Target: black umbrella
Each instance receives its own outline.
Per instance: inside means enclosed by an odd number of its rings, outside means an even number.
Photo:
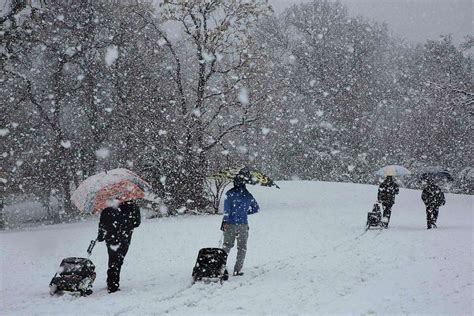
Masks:
[[[421,173],[420,178],[421,181],[427,181],[429,180],[437,182],[438,181],[445,181],[445,180],[449,181],[453,181],[453,177],[452,176],[447,170],[444,170],[436,168],[429,168]]]

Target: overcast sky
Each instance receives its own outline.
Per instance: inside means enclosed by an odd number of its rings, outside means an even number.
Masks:
[[[392,32],[402,37],[414,42],[423,42],[429,39],[438,39],[439,35],[452,34],[456,44],[460,43],[466,34],[474,34],[473,11],[473,0],[339,0],[348,6],[350,15],[361,15],[380,22],[386,22]],[[269,0],[277,13],[281,12],[287,7],[293,4],[312,1],[310,0]],[[0,0],[0,9],[4,8],[6,0]],[[160,3],[163,0],[155,0]]]
[[[395,34],[414,42],[423,42],[428,39],[437,39],[442,34],[452,34],[456,44],[459,43],[466,34],[474,34],[473,27],[473,7],[472,0],[341,0],[341,2],[348,5],[350,15],[361,15],[380,22],[386,22],[389,27]],[[310,0],[269,0],[277,12],[281,12],[284,8],[296,3],[307,2]]]

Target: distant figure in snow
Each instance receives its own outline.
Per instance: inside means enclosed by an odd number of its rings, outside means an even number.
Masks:
[[[227,192],[226,192],[224,204],[224,214],[221,228],[224,233],[224,240],[223,249],[228,255],[234,244],[236,238],[237,240],[237,256],[234,268],[233,275],[238,276],[243,275],[242,269],[246,255],[248,234],[249,230],[248,221],[248,215],[256,213],[260,210],[258,204],[250,192],[246,189],[245,180],[250,178],[250,173],[247,174],[243,173],[239,173],[234,179],[234,187]]]
[[[385,180],[381,183],[378,189],[378,197],[377,195],[378,202],[382,204],[383,208],[383,215],[382,224],[384,228],[388,228],[389,223],[391,215],[391,209],[395,201],[395,195],[399,193],[399,187],[394,181],[392,176],[387,176]]]
[[[140,208],[132,201],[126,201],[115,207],[107,207],[101,212],[97,240],[106,242],[109,258],[108,262],[107,281],[107,287],[109,294],[119,290],[120,276],[121,267],[130,244],[133,231],[133,229],[139,226],[141,222]]]
[[[423,189],[421,197],[426,207],[427,229],[436,228],[436,223],[438,216],[440,206],[445,204],[446,200],[445,201],[445,196],[440,187],[438,187],[431,179],[427,179],[427,186]]]

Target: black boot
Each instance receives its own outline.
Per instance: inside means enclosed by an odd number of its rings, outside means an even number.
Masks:
[[[113,293],[121,290],[117,287],[109,287],[107,291],[108,291],[109,295],[111,293]]]

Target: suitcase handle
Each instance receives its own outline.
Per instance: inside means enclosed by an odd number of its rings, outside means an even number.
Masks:
[[[88,258],[90,257],[93,249],[97,241],[97,239],[93,240],[91,240],[90,244],[87,249]]]

